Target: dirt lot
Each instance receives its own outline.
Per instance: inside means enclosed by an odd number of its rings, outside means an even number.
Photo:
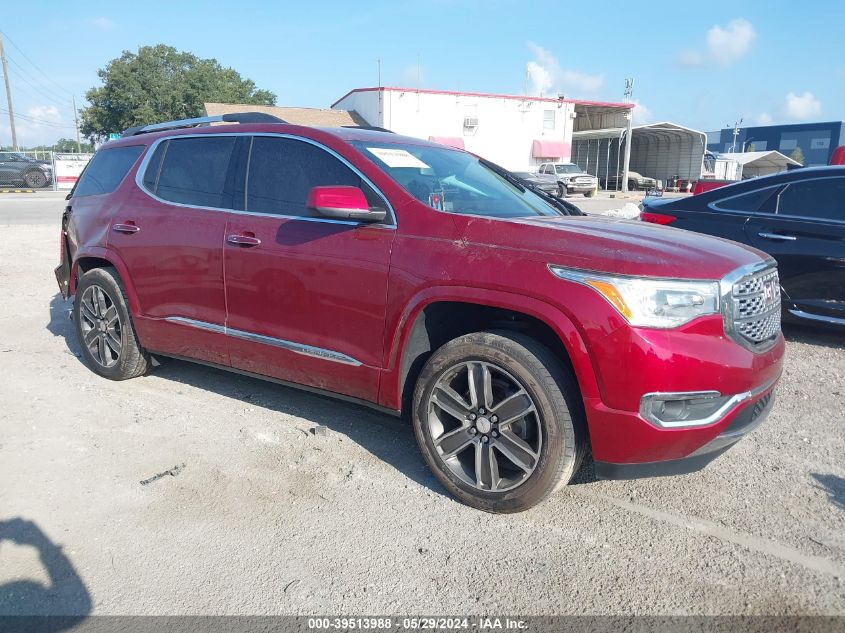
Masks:
[[[188,363],[169,361],[147,377],[121,383],[100,379],[83,367],[51,273],[57,258],[58,229],[47,225],[3,225],[14,203],[0,199],[0,380],[0,613],[181,614],[446,613],[595,614],[845,614],[845,337],[790,330],[786,369],[773,413],[764,425],[700,474],[630,482],[591,482],[589,467],[580,473],[580,481],[529,513],[491,517],[449,499],[426,469],[407,425],[375,412]],[[142,486],[140,481],[184,463],[184,469]],[[309,432],[317,424],[329,427],[326,437]]]

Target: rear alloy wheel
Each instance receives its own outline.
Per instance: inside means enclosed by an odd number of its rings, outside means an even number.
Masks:
[[[415,393],[414,426],[418,442],[430,467],[444,486],[464,503],[489,512],[514,512],[524,510],[542,501],[558,486],[570,480],[584,451],[582,434],[576,430],[567,402],[575,392],[556,358],[533,339],[512,332],[480,332],[455,339],[439,349],[424,367]]]
[[[82,350],[82,356],[86,363],[95,373],[113,380],[123,380],[144,374],[149,366],[149,356],[139,345],[132,325],[122,284],[115,270],[111,268],[98,268],[86,272],[79,281],[75,297],[73,312],[78,341]]]
[[[24,175],[24,180],[26,185],[31,188],[44,188],[47,184],[47,176],[40,170],[34,169],[26,172]]]

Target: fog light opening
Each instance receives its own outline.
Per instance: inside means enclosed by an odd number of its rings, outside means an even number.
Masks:
[[[691,426],[702,426],[714,423],[723,417],[732,404],[736,402],[737,396],[722,396],[718,391],[707,391],[705,392],[679,393],[662,393],[646,394],[641,401],[640,413],[643,418],[651,423],[663,428],[671,428]]]

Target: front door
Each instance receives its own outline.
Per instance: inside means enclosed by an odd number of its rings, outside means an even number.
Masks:
[[[751,217],[746,225],[746,231],[752,245],[772,255],[778,262],[781,285],[786,295],[784,299],[788,310],[801,312],[804,317],[826,319],[833,318],[845,323],[845,177],[819,178],[791,183],[779,193],[775,214]]]
[[[224,252],[226,296],[228,309],[227,330],[233,367],[363,399],[376,400],[384,353],[384,333],[390,254],[395,232],[392,215],[384,224],[365,224],[315,217],[304,204],[311,187],[323,185],[349,185],[363,188],[371,205],[385,207],[387,203],[350,165],[322,146],[293,137],[254,136],[250,150],[245,213],[231,214],[227,225]]]

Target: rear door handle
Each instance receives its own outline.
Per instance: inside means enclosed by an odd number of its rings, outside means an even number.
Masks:
[[[771,233],[761,232],[757,234],[763,238],[772,240],[781,241],[795,241],[798,239],[794,236],[775,234]]]
[[[232,234],[227,237],[227,242],[234,245],[250,247],[257,246],[261,244],[261,240],[254,236],[246,235]]]
[[[120,223],[114,224],[112,228],[115,232],[127,234],[132,234],[137,233],[141,229],[133,222],[129,222],[125,223]]]

